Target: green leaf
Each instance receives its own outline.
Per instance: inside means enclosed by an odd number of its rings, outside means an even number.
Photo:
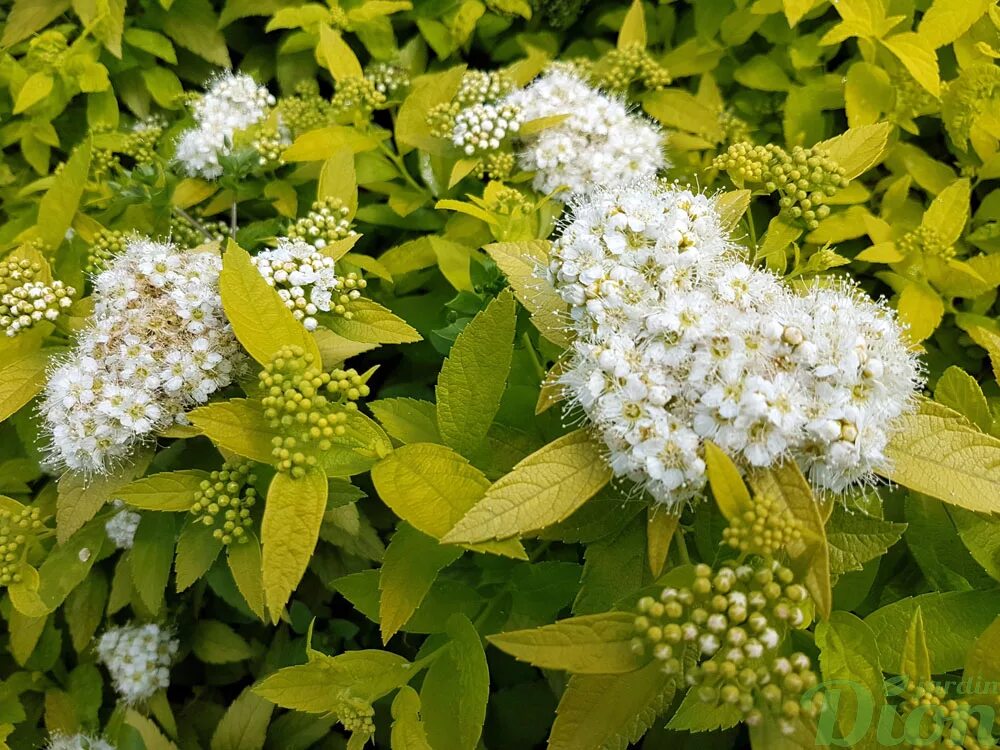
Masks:
[[[363,77],[361,65],[353,51],[343,39],[339,31],[334,31],[327,23],[319,26],[320,43],[317,49],[317,60],[327,68],[337,83],[342,83],[349,79]]]
[[[743,513],[754,510],[750,494],[738,469],[726,453],[710,441],[705,441],[705,458],[709,483],[714,497],[723,515],[729,520],[735,517],[742,517]]]
[[[217,66],[227,69],[232,67],[225,38],[218,30],[218,19],[209,0],[172,0],[170,11],[162,20],[162,30],[179,45]]]
[[[641,48],[646,48],[647,36],[645,18],[642,0],[633,0],[626,14],[618,35],[617,44],[618,49],[624,49],[638,44]]]
[[[259,273],[246,251],[231,242],[223,257],[223,266],[220,276],[220,294],[224,310],[239,341],[259,363],[266,365],[277,350],[284,346],[297,346],[313,356],[316,362],[322,361],[316,342]]]
[[[164,602],[164,596],[174,556],[175,536],[175,520],[172,515],[163,513],[150,513],[143,515],[135,534],[133,547],[129,554],[131,563],[130,567],[132,584],[143,604],[154,615],[158,613]]]
[[[45,373],[50,361],[50,353],[45,351],[34,351],[26,354],[5,365],[0,371],[0,422],[6,419],[18,411],[41,391],[45,384]]]
[[[165,737],[161,731],[151,719],[144,716],[130,708],[126,710],[126,722],[137,731],[146,750],[177,750],[176,745]]]
[[[938,380],[935,386],[934,395],[935,400],[947,407],[960,413],[984,432],[989,432],[992,426],[993,419],[987,402],[982,390],[976,380],[959,367],[950,366]]]
[[[930,337],[940,324],[945,312],[944,304],[939,295],[929,286],[920,282],[912,282],[906,284],[899,296],[897,303],[897,311],[902,322],[906,325],[905,335],[912,343],[918,343]]]
[[[409,94],[400,107],[396,118],[395,137],[400,146],[425,149],[433,153],[441,150],[441,141],[431,134],[427,115],[434,106],[450,102],[458,89],[466,66],[460,65],[447,70],[422,76],[415,81]]]
[[[646,558],[647,546],[645,517],[640,513],[635,513],[621,529],[586,546],[584,567],[579,589],[572,606],[573,613],[581,615],[604,612],[612,608],[616,603],[637,590],[647,581],[648,562]],[[623,510],[619,499],[619,513]]]
[[[567,306],[553,287],[542,275],[541,269],[547,266],[550,242],[546,240],[524,240],[526,241],[495,243],[487,245],[483,248],[506,276],[517,299],[531,314],[532,321],[542,335],[559,346],[567,347],[572,339],[567,322]]]
[[[263,570],[263,585],[267,607],[273,623],[277,623],[285,604],[303,576],[317,542],[327,502],[327,479],[321,471],[311,470],[303,477],[295,480],[285,473],[276,473],[269,488],[261,527]]]
[[[379,425],[356,409],[344,409],[341,413],[346,414],[346,420],[342,425],[345,433],[330,438],[332,445],[329,450],[317,452],[318,466],[329,476],[347,477],[367,471],[380,459],[392,452],[392,446],[388,437]]]
[[[440,540],[483,496],[489,485],[488,479],[462,456],[447,447],[429,443],[414,443],[397,449],[372,468],[371,477],[379,496],[393,512],[416,529]],[[523,551],[516,541],[482,545],[477,549],[521,557]]]
[[[272,439],[276,434],[266,421],[260,401],[253,399],[232,399],[225,402],[218,402],[194,409],[187,415],[192,424],[216,444],[240,455],[265,464],[270,464],[274,462]]]
[[[457,337],[439,375],[436,390],[438,427],[444,442],[466,457],[472,457],[485,437],[499,407],[510,370],[516,313],[516,305],[510,292],[504,291],[469,323]]]
[[[132,27],[124,31],[124,39],[131,46],[149,53],[173,65],[177,64],[176,54],[173,45],[168,38],[155,31],[136,27]]]
[[[247,642],[228,625],[218,620],[198,620],[192,639],[192,648],[198,659],[207,664],[224,664],[245,660],[253,657],[254,653]]]
[[[263,750],[267,731],[274,708],[272,703],[258,696],[249,688],[241,693],[229,707],[216,727],[211,739],[210,750]]]
[[[742,719],[742,714],[735,706],[724,704],[707,704],[701,701],[695,689],[690,689],[666,726],[670,729],[678,731],[700,732],[731,728],[737,725]]]
[[[388,434],[403,444],[425,442],[435,443],[440,442],[436,414],[436,405],[432,402],[402,397],[397,397],[368,402],[367,406]]]
[[[794,28],[795,26],[816,4],[815,0],[783,0],[782,6],[789,26]]]
[[[995,686],[1000,678],[1000,617],[997,617],[976,639],[965,660],[961,683],[969,685],[963,698],[973,705],[980,700],[995,700],[995,694],[977,691],[973,686],[980,687],[987,685]]]
[[[404,522],[399,525],[386,550],[379,576],[380,604],[379,611],[382,637],[384,644],[407,622],[423,600],[440,571],[461,556],[461,550],[454,547],[443,546],[435,539],[418,531]]]
[[[519,462],[514,469],[489,487],[484,496],[444,537],[443,541],[468,543],[507,538],[542,529],[565,519],[610,481],[611,471],[603,457],[603,452],[586,430],[577,430],[545,446]]]
[[[878,645],[880,662],[884,665],[897,665],[901,663],[905,641],[916,607],[921,608],[932,674],[940,674],[962,667],[971,642],[992,623],[1000,607],[1000,591],[964,591],[931,593],[903,599],[880,608],[865,618],[865,622],[873,629]]]
[[[70,8],[70,0],[14,0],[5,21],[2,36],[0,40],[0,46],[9,47],[27,38],[36,32],[44,28]]]
[[[626,612],[610,612],[567,619],[535,629],[514,631],[488,636],[492,645],[522,661],[543,669],[556,669],[578,674],[614,674],[634,671],[650,661],[648,655],[636,652],[632,645],[635,637],[634,615]]]
[[[490,675],[480,636],[473,625],[464,615],[456,614],[449,619],[446,629],[450,638],[445,653],[435,660],[426,674],[420,693],[427,736],[435,750],[475,750],[481,734],[489,696]]]
[[[848,512],[836,503],[825,531],[829,545],[831,574],[836,577],[846,572],[861,570],[864,563],[882,555],[899,540],[906,528],[906,524],[893,523],[858,512]]]
[[[20,114],[32,106],[48,97],[52,90],[54,83],[53,77],[45,73],[37,72],[28,77],[21,86],[16,97],[13,114]]]
[[[308,131],[298,136],[292,144],[283,153],[283,160],[290,162],[313,161],[324,161],[334,157],[346,150],[356,153],[364,152],[377,148],[380,138],[363,133],[352,127],[337,125],[333,125]]]
[[[330,657],[315,651],[310,651],[310,661],[306,664],[280,669],[255,685],[252,691],[280,707],[312,713],[324,713],[335,711],[339,706],[342,694],[347,693],[362,700],[373,702],[389,692],[406,684],[416,672],[405,658],[385,651],[368,649],[345,652],[335,657]]]
[[[104,505],[115,497],[117,490],[126,485],[136,476],[141,474],[145,471],[151,457],[150,452],[141,452],[132,463],[120,467],[109,474],[90,477],[77,473],[66,472],[58,481],[58,494],[56,504],[57,538],[60,543],[64,543],[90,520]]]
[[[227,553],[228,566],[238,589],[252,612],[260,619],[264,619],[265,606],[262,573],[262,553],[260,544],[255,534],[251,532],[247,536],[247,541],[243,543],[229,546]]]
[[[419,333],[403,320],[380,305],[365,298],[361,298],[351,303],[352,318],[349,320],[341,316],[328,316],[323,319],[323,324],[335,333],[352,341],[379,344],[396,344],[417,342],[421,340]]]
[[[175,585],[178,592],[184,591],[207,573],[215,561],[223,546],[222,542],[213,536],[213,528],[190,518],[178,537],[175,560]]]
[[[154,474],[128,483],[114,491],[114,497],[122,500],[130,506],[146,510],[161,511],[187,512],[194,502],[194,495],[200,488],[201,482],[209,479],[209,473],[202,470],[189,469]]]
[[[404,686],[398,692],[393,702],[391,711],[393,720],[390,740],[392,750],[432,750],[427,737],[425,727],[420,717],[421,704],[419,696],[415,690],[408,686]]]
[[[63,615],[68,625],[74,649],[79,653],[89,647],[98,627],[102,621],[108,597],[108,581],[106,575],[99,569],[92,570],[76,588],[67,597]]]
[[[937,55],[925,37],[912,32],[903,32],[880,40],[882,44],[894,55],[899,59],[918,83],[935,97],[939,97],[941,93],[941,84],[939,73]]]
[[[838,611],[832,613],[829,621],[819,623],[816,628],[816,643],[820,650],[820,663],[824,680],[843,680],[865,688],[870,699],[873,716],[877,716],[886,702],[882,668],[878,660],[878,648],[874,634],[864,622],[851,613]],[[876,740],[874,722],[863,724],[861,710],[868,711],[868,706],[860,707],[855,690],[840,691],[835,706],[837,721],[842,735],[851,746],[863,750],[874,750],[882,746]]]
[[[919,684],[930,680],[932,676],[932,668],[926,640],[921,608],[918,604],[913,611],[903,646],[898,673]]]
[[[775,92],[782,92],[787,91],[791,88],[792,84],[786,73],[779,64],[769,57],[762,55],[757,55],[735,70],[733,74],[735,79],[741,84],[752,89]]]
[[[48,247],[55,249],[62,244],[77,212],[87,179],[91,161],[91,146],[89,140],[77,146],[61,171],[54,177],[49,189],[39,202],[37,223],[32,232],[32,236],[36,237]]]
[[[971,191],[971,183],[967,177],[955,181],[942,190],[934,199],[921,220],[921,226],[935,231],[942,243],[947,246],[954,245],[961,236],[969,218]]]
[[[675,689],[672,678],[664,674],[660,663],[655,661],[641,669],[628,673],[613,675],[572,675],[560,700],[555,721],[548,740],[548,750],[624,750],[630,743],[637,742],[669,705],[674,697]]]
[[[891,480],[908,488],[969,510],[996,513],[1000,507],[1000,440],[979,431],[955,411],[923,398],[918,411],[903,417],[886,450],[891,467],[883,473]]]

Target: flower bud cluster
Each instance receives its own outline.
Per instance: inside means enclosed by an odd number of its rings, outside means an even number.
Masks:
[[[94,314],[67,357],[50,372],[40,409],[44,419],[53,464],[88,473],[106,473],[150,435],[186,418],[184,413],[194,404],[205,403],[211,394],[233,381],[242,360],[240,347],[222,310],[218,287],[221,259],[215,252],[193,252],[141,238],[133,238],[93,281]]]
[[[276,105],[279,121],[294,134],[298,134],[322,127],[333,121],[334,113],[329,102],[320,95],[318,84],[312,78],[298,83],[292,96],[282,97]]]
[[[195,494],[190,512],[197,517],[197,521],[207,526],[214,526],[213,536],[227,546],[234,542],[245,543],[248,539],[246,532],[254,524],[250,513],[257,500],[257,490],[252,486],[257,480],[257,475],[252,472],[252,462],[237,459],[225,462],[220,470],[211,472],[209,479],[203,480]],[[221,514],[221,523],[217,523]]]
[[[179,649],[179,641],[173,638],[169,631],[154,623],[142,625],[130,625],[109,629],[98,640],[96,646],[98,660],[106,666],[111,676],[115,689],[123,701],[130,705],[144,701],[152,697],[157,691],[168,687],[170,679],[169,669]]]
[[[104,270],[110,262],[124,251],[129,241],[124,232],[118,230],[102,229],[96,232],[89,248],[86,269],[87,273],[96,274]]]
[[[888,464],[884,451],[898,418],[912,408],[920,370],[891,311],[846,284],[817,285],[799,295],[770,273],[747,266],[733,252],[712,201],[704,196],[638,183],[602,190],[573,204],[573,216],[552,248],[550,279],[570,308],[576,334],[574,356],[561,380],[573,407],[581,408],[606,444],[612,471],[640,483],[657,501],[674,506],[697,495],[706,482],[702,440],[712,440],[743,467],[765,467],[793,456],[818,487],[840,491]]]
[[[667,69],[658,62],[642,44],[634,43],[622,48],[616,48],[610,51],[594,66],[593,79],[596,84],[611,91],[627,92],[632,83],[637,83],[649,90],[657,90],[669,85],[672,79]]]
[[[955,257],[956,251],[955,247],[944,242],[938,229],[932,226],[920,225],[896,241],[896,248],[905,255],[914,256],[935,256],[947,260]]]
[[[801,520],[782,512],[777,503],[766,495],[758,495],[753,498],[752,508],[730,519],[728,525],[723,531],[723,539],[726,544],[742,553],[752,552],[768,557],[801,538]]]
[[[251,144],[258,154],[258,163],[261,167],[273,169],[284,164],[283,156],[286,149],[293,142],[288,128],[281,125],[266,124],[254,128]]]
[[[513,153],[505,151],[497,151],[483,154],[476,169],[476,175],[480,179],[506,180],[511,176],[517,165],[516,158]]]
[[[57,280],[48,283],[35,279],[41,270],[40,265],[22,257],[22,259],[10,259],[0,262],[0,328],[5,330],[7,336],[12,337],[43,320],[53,321],[72,304],[76,290]]]
[[[440,138],[451,139],[457,118],[463,110],[477,105],[497,103],[514,89],[515,85],[509,75],[501,71],[480,71],[470,70],[464,74],[458,90],[452,100],[432,107],[428,114],[428,124],[433,135]]]
[[[68,51],[68,40],[64,33],[55,29],[47,29],[32,37],[28,43],[28,51],[24,61],[26,67],[31,71],[50,70],[62,67],[65,63],[64,56]]]
[[[190,175],[214,179],[222,175],[220,158],[230,153],[234,136],[238,131],[245,130],[265,119],[270,107],[275,104],[275,99],[264,86],[259,86],[250,75],[227,73],[215,78],[202,98],[195,103],[192,111],[197,126],[184,132],[177,144],[176,158]]]
[[[324,372],[311,354],[296,346],[281,348],[258,375],[265,417],[271,428],[283,434],[273,438],[273,454],[279,471],[290,472],[294,477],[304,476],[306,469],[317,464],[315,453],[329,450],[333,439],[346,433],[347,410],[358,408],[356,401],[369,395],[370,390],[362,376],[352,369]]]
[[[36,508],[25,507],[18,511],[0,507],[0,586],[6,586],[15,583],[19,583],[22,579],[20,571],[27,550],[37,533],[43,529],[40,510]]]
[[[400,64],[391,62],[376,62],[369,65],[365,72],[365,76],[374,86],[375,90],[390,100],[397,100],[410,86],[410,75],[406,68]]]
[[[492,104],[484,103],[474,105],[463,110],[456,116],[452,134],[452,143],[468,156],[491,151],[497,151],[508,137],[517,134],[523,121],[520,110],[514,105],[507,103]]]
[[[51,736],[44,750],[115,750],[114,746],[99,737],[92,735],[80,733],[72,735],[68,735],[56,733]]]
[[[812,600],[805,588],[796,582],[791,570],[772,562],[756,565],[724,566],[715,571],[705,564],[695,565],[694,580],[690,586],[664,588],[658,600],[647,596],[639,601],[635,629],[638,635],[633,647],[637,650],[651,649],[652,656],[663,663],[664,673],[683,677],[703,702],[736,706],[750,723],[762,720],[762,709],[787,721],[799,716],[801,694],[817,683],[806,655],[778,656],[778,649],[788,628],[803,629],[812,621]],[[805,710],[814,713],[816,705]]]
[[[318,327],[317,312],[329,313],[349,319],[354,316],[350,308],[352,302],[360,298],[361,292],[368,284],[354,272],[343,275],[336,275],[334,259],[304,241],[281,239],[277,248],[266,250],[254,257],[254,263],[266,282],[275,289],[295,318],[301,321],[306,329],[312,331]]]
[[[172,216],[169,221],[169,238],[172,243],[180,247],[192,249],[208,242],[213,241],[221,243],[230,235],[230,225],[224,221],[201,218],[197,218],[198,223],[197,227],[184,217]],[[211,236],[206,238],[205,231]]]
[[[742,185],[748,183],[761,186],[768,192],[779,192],[781,196],[779,202],[783,214],[802,221],[806,228],[812,230],[829,214],[828,198],[849,184],[843,169],[821,149],[814,147],[807,149],[797,146],[789,153],[779,146],[772,144],[761,146],[745,142],[735,144],[715,159],[714,166],[727,171],[736,183]]]
[[[374,718],[374,709],[368,702],[350,695],[341,699],[334,712],[346,731],[370,737],[375,731]]]
[[[908,731],[903,740],[903,747],[917,747],[935,750],[955,749],[976,750],[998,747],[998,742],[992,737],[992,726],[983,725],[968,701],[949,698],[946,689],[942,686],[930,681],[920,683],[910,680],[903,690],[903,701],[898,708]],[[912,724],[907,720],[915,711],[920,711],[922,718],[915,728],[915,736],[910,734]]]
[[[331,100],[331,107],[336,114],[355,113],[367,118],[373,111],[384,108],[388,100],[386,94],[378,90],[375,82],[365,76],[355,76],[337,82],[335,93]]]
[[[630,113],[623,102],[596,89],[563,66],[554,66],[530,85],[509,95],[503,102],[518,109],[524,121],[563,115],[568,117],[557,124],[520,139],[523,147],[517,155],[520,169],[535,172],[534,187],[545,194],[566,188],[571,194],[585,194],[612,179],[626,181],[653,177],[666,163],[662,147],[662,134],[652,123],[640,115]]]
[[[328,197],[314,202],[306,216],[295,221],[285,232],[290,240],[301,240],[321,250],[330,243],[357,235],[351,225],[349,209],[340,198]]]
[[[108,536],[118,549],[131,549],[134,543],[135,535],[142,516],[137,512],[127,509],[121,499],[115,499],[113,505],[119,510],[105,523],[105,529]]]

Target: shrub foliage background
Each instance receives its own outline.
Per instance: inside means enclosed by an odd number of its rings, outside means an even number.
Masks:
[[[3,553],[0,652],[0,747],[37,748],[59,735],[102,735],[117,748],[236,750],[359,747],[368,742],[395,749],[552,748],[811,746],[815,717],[780,704],[761,719],[662,670],[659,591],[701,585],[707,565],[777,558],[797,583],[784,591],[802,618],[781,632],[782,653],[803,652],[820,679],[853,679],[905,716],[913,706],[882,690],[882,673],[915,681],[999,677],[1000,483],[1000,332],[994,312],[1000,277],[1000,8],[989,0],[683,0],[666,3],[498,0],[359,0],[341,5],[270,0],[16,0],[3,11],[0,93],[0,290],[20,288],[25,268],[52,287],[54,314],[0,339],[0,549]],[[874,296],[887,295],[926,367],[927,396],[890,446],[890,483],[816,498],[796,470],[787,466],[744,476],[722,455],[706,455],[711,491],[676,517],[610,476],[596,442],[564,422],[551,379],[566,343],[561,304],[537,279],[563,206],[515,168],[510,138],[484,156],[450,141],[465,69],[505,70],[511,85],[524,86],[557,57],[656,120],[666,133],[667,177],[711,193],[747,257],[802,288],[816,279],[846,273]],[[46,377],[93,313],[93,274],[115,262],[133,232],[222,256],[221,307],[252,364],[190,413],[190,425],[171,425],[105,474],[60,472],[47,463],[38,402]],[[221,67],[249,73],[276,98],[274,113],[236,136],[213,175],[189,174],[173,159],[179,136],[195,125],[191,104]],[[347,287],[362,292],[303,327],[261,277],[252,260],[283,236],[316,239]],[[272,445],[291,434],[258,384],[304,354],[341,384],[323,414],[338,425],[312,464]],[[129,621],[160,626],[169,673],[146,701],[119,698],[102,634]],[[836,731],[852,735],[852,711],[840,704]],[[819,171],[802,193],[795,164]],[[210,473],[229,469],[212,504]],[[525,133],[557,125],[559,117],[522,124]],[[871,732],[849,740],[854,747],[877,747]],[[227,508],[244,512],[218,536]],[[829,166],[802,150],[820,144]],[[748,540],[742,556],[723,542]]]

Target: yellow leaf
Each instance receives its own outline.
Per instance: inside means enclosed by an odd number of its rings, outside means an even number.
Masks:
[[[378,424],[356,409],[342,411],[346,416],[346,421],[342,425],[345,429],[344,434],[335,436],[330,439],[332,444],[330,450],[316,452],[319,467],[323,469],[327,475],[345,477],[368,471],[375,462],[392,452],[392,446],[388,437]]]
[[[402,319],[377,303],[363,297],[351,303],[352,319],[348,319],[338,316],[325,317],[323,323],[332,331],[342,337],[354,342],[377,344],[395,344],[416,342],[422,340],[420,334]]]
[[[329,70],[335,81],[339,84],[351,78],[361,78],[363,74],[362,68],[355,53],[344,40],[340,32],[333,29],[328,24],[324,24],[319,27],[320,35],[320,43],[317,49],[317,61],[324,65]]]
[[[376,136],[367,135],[350,126],[333,125],[308,131],[298,137],[282,154],[282,158],[287,162],[318,161],[329,159],[345,149],[354,153],[364,152],[377,148],[379,141]]]
[[[1000,512],[1000,439],[982,433],[957,412],[927,399],[921,399],[918,411],[901,418],[885,451],[890,465],[882,474],[893,481],[908,488],[969,510],[990,513]]]
[[[0,370],[0,421],[7,419],[19,410],[40,392],[45,384],[45,373],[49,363],[50,353],[43,350],[28,353],[14,360]]]
[[[328,198],[339,198],[349,210],[348,218],[352,219],[357,209],[358,201],[358,195],[354,156],[354,151],[345,148],[337,152],[325,161],[320,172],[317,188],[317,200],[322,200]]]
[[[263,621],[265,615],[265,607],[262,574],[262,555],[260,543],[255,534],[251,531],[247,536],[246,542],[229,546],[227,552],[227,562],[237,587],[252,612]]]
[[[724,517],[728,520],[741,516],[745,512],[753,509],[751,497],[739,471],[728,455],[711,441],[705,441],[705,457],[709,482],[717,504]]]
[[[205,200],[216,192],[217,186],[204,180],[196,178],[185,178],[177,184],[171,197],[171,203],[184,210]]]
[[[976,343],[978,345],[986,350],[990,359],[995,379],[1000,383],[1000,337],[990,329],[980,326],[971,325],[967,327],[967,332]]]
[[[899,59],[917,82],[935,97],[939,97],[941,93],[941,84],[939,74],[937,55],[924,38],[913,32],[903,32],[881,40],[883,45]]]
[[[645,18],[642,0],[633,0],[624,20],[618,36],[617,46],[620,50],[636,44],[643,48],[646,48],[647,36]]]
[[[971,186],[969,178],[961,178],[951,183],[936,196],[921,220],[921,226],[933,230],[945,246],[954,245],[961,236],[969,217]]]
[[[650,571],[654,578],[659,577],[666,562],[672,540],[679,524],[679,516],[660,507],[653,506],[648,510],[647,521],[647,555]]]
[[[438,427],[444,442],[467,457],[472,457],[485,437],[499,407],[510,369],[516,317],[516,305],[510,292],[505,290],[471,321],[457,337],[441,369],[436,386]]]
[[[390,741],[392,750],[432,750],[426,735],[426,731],[419,715],[420,707],[420,701],[419,696],[414,689],[408,686],[403,686],[398,692],[393,702],[391,711],[393,720]]]
[[[519,660],[543,669],[556,669],[578,674],[614,674],[634,671],[649,661],[649,654],[636,653],[632,646],[635,635],[635,615],[627,612],[611,612],[570,618],[534,629],[514,631],[487,636],[490,643]]]
[[[794,27],[812,8],[816,4],[816,0],[783,0],[783,9],[789,26]]]
[[[833,138],[816,144],[815,148],[824,150],[845,172],[845,177],[853,179],[879,163],[885,156],[891,127],[888,122],[851,128],[842,134]]]
[[[329,370],[334,368],[349,358],[378,347],[376,343],[352,341],[326,328],[319,328],[312,333],[320,352],[324,368]]]
[[[531,313],[532,321],[542,335],[558,346],[565,348],[572,342],[567,307],[552,285],[540,274],[547,265],[550,243],[545,240],[526,240],[528,241],[496,243],[487,245],[483,248],[506,276],[519,302]]]
[[[379,496],[394,513],[419,531],[440,539],[482,498],[490,482],[481,471],[469,464],[466,459],[446,446],[429,443],[413,443],[397,449],[372,468],[371,477]],[[521,558],[524,554],[518,542],[503,542],[481,545],[474,549]]]
[[[91,160],[91,147],[88,140],[75,149],[62,170],[53,179],[50,187],[39,203],[37,224],[31,231],[32,236],[37,237],[49,248],[56,249],[62,243],[78,209],[86,182]]]
[[[126,723],[133,727],[139,734],[146,750],[177,750],[176,745],[166,738],[152,720],[129,708],[126,712]]]
[[[479,542],[495,539],[504,539],[543,529],[564,519],[588,500],[610,481],[611,471],[604,458],[603,451],[586,430],[577,430],[545,446],[524,459],[489,488],[481,501],[468,512],[442,540],[449,542]]]
[[[223,257],[223,266],[220,276],[220,293],[224,310],[239,341],[260,364],[267,364],[275,352],[283,346],[296,346],[313,355],[317,363],[321,361],[320,353],[313,338],[285,305],[274,289],[267,284],[246,252],[230,240],[229,245]]]
[[[115,497],[122,500],[130,506],[146,510],[186,512],[194,502],[194,494],[199,490],[201,482],[208,479],[210,475],[206,471],[190,469],[157,473],[131,482],[115,490]]]
[[[899,674],[919,684],[931,679],[932,675],[931,661],[926,640],[924,624],[921,609],[919,605],[914,610],[902,651]]]
[[[432,135],[428,121],[428,114],[434,106],[451,101],[459,86],[465,70],[465,65],[460,65],[447,70],[422,76],[415,81],[411,91],[399,108],[396,120],[395,135],[400,147],[415,147],[433,152],[442,150],[442,140]]]
[[[304,574],[318,539],[327,501],[327,480],[323,471],[311,470],[302,478],[294,479],[287,473],[276,473],[268,490],[263,518],[261,523],[263,583],[266,604],[273,624],[277,622],[286,603]]]
[[[132,461],[105,475],[86,476],[78,473],[66,472],[58,479],[58,491],[56,503],[57,540],[63,544],[89,521],[108,502],[114,497],[117,491],[145,472],[152,457],[152,451],[142,450],[135,455]]]
[[[715,200],[721,223],[724,230],[729,232],[733,231],[749,207],[751,198],[751,190],[742,189],[728,192],[719,195]]]
[[[926,339],[936,330],[942,319],[945,311],[944,304],[939,295],[926,285],[918,282],[912,282],[907,285],[900,294],[897,305],[897,310],[901,319],[907,326],[905,334],[911,342],[918,343]]]
[[[776,467],[754,471],[748,478],[755,494],[766,497],[777,504],[777,514],[785,513],[799,520],[803,532],[801,538],[787,545],[786,549],[791,567],[812,596],[818,612],[826,620],[832,611],[832,598],[829,557],[829,550],[821,508],[797,465],[790,460]]]
[[[70,0],[15,0],[5,20],[0,46],[9,47],[39,31],[61,15],[70,8]]]
[[[16,98],[13,114],[20,114],[35,104],[45,99],[51,93],[54,82],[51,76],[45,73],[37,72],[28,77],[21,86]]]
[[[229,401],[213,403],[194,409],[187,415],[192,424],[218,445],[238,454],[262,463],[271,464],[274,459],[272,452],[272,439],[275,435],[265,419],[260,401],[248,399],[233,399]]]
[[[930,49],[935,49],[951,43],[960,37],[995,4],[995,0],[935,0],[922,16],[917,33]]]

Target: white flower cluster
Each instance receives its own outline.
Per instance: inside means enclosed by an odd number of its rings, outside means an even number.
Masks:
[[[89,473],[105,473],[148,435],[184,419],[184,412],[233,380],[241,358],[239,345],[223,313],[217,285],[222,261],[215,253],[186,251],[169,244],[136,238],[93,281],[94,314],[87,328],[81,333],[76,348],[50,374],[40,409],[46,421],[51,460],[57,465]]]
[[[489,103],[480,103],[462,110],[456,117],[452,133],[452,142],[468,156],[487,151],[498,150],[507,136],[518,133],[524,117],[518,108],[508,103],[493,104]]]
[[[612,470],[643,485],[658,502],[674,506],[696,495],[706,482],[703,440],[712,440],[742,466],[765,467],[794,456],[816,487],[839,491],[886,465],[885,448],[897,418],[911,408],[920,373],[917,361],[906,347],[892,312],[844,283],[796,295],[772,274],[748,266],[735,257],[710,198],[646,182],[598,191],[573,205],[573,216],[553,247],[550,276],[570,307],[577,334],[571,364],[562,379],[572,403],[582,408],[607,445]]]
[[[6,329],[6,334],[11,337],[43,320],[55,321],[60,314],[72,305],[75,289],[64,285],[62,281],[56,280],[50,284],[40,281],[28,281],[0,296],[0,328]]]
[[[104,740],[89,734],[78,733],[73,735],[55,734],[51,736],[45,750],[115,750],[114,746]]]
[[[212,81],[208,90],[193,107],[193,113],[197,126],[183,133],[177,144],[175,157],[190,175],[214,179],[221,175],[220,157],[230,154],[234,134],[258,123],[266,117],[269,107],[275,104],[275,98],[249,75],[243,74],[225,73]]]
[[[534,187],[547,194],[564,187],[572,194],[583,194],[608,181],[609,175],[624,182],[652,177],[666,165],[660,131],[644,117],[629,113],[623,102],[599,91],[565,68],[554,66],[526,88],[513,92],[502,103],[518,108],[524,121],[567,114],[565,120],[524,139],[518,159],[520,168],[535,172]]]
[[[170,679],[169,669],[179,649],[179,642],[171,636],[169,631],[154,623],[142,625],[131,625],[109,629],[101,636],[96,645],[98,659],[107,667],[119,696],[128,704],[134,704],[149,699],[159,690],[168,688]]]
[[[124,507],[123,500],[117,499],[113,502],[114,507],[118,509],[117,513],[108,520],[105,525],[106,532],[108,536],[118,549],[131,549],[133,545],[135,534],[141,519],[141,515]]]
[[[296,319],[301,321],[306,329],[311,331],[317,329],[318,321],[314,316],[319,312],[330,312],[350,318],[351,314],[347,307],[349,302],[360,297],[360,290],[366,286],[365,281],[351,274],[347,277],[338,276],[335,270],[335,260],[303,240],[281,238],[277,248],[262,251],[252,259],[266,282],[276,290]]]

